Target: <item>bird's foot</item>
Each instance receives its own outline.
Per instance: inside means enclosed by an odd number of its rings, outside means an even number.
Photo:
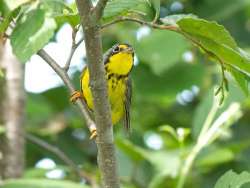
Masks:
[[[70,98],[70,102],[73,103],[75,103],[77,99],[82,98],[83,97],[81,92],[80,91],[77,91],[73,92],[73,93]]]
[[[90,132],[91,132],[90,140],[91,138],[91,140],[96,138],[97,137],[97,133],[96,128],[92,128]]]

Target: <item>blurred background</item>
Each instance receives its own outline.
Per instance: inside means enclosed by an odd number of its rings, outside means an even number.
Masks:
[[[123,188],[172,188],[176,186],[181,166],[187,154],[195,144],[200,130],[212,106],[214,87],[221,82],[220,66],[213,62],[196,47],[180,35],[173,32],[156,30],[133,23],[125,22],[116,24],[103,30],[103,47],[105,51],[116,43],[129,43],[135,48],[135,65],[131,73],[133,85],[133,90],[131,123],[132,131],[128,137],[120,124],[114,127],[117,156],[119,163],[119,171]],[[100,175],[97,168],[96,158],[97,150],[94,141],[89,140],[89,132],[77,108],[69,102],[69,95],[60,79],[42,59],[35,55],[25,65],[24,79],[26,95],[25,120],[25,131],[41,139],[58,148],[80,168],[83,174],[79,176],[73,169],[55,154],[29,140],[26,140],[26,166],[23,174],[23,178],[43,178],[81,182],[82,185],[91,183],[92,187],[100,183]],[[219,177],[229,169],[233,169],[238,172],[245,170],[250,170],[250,125],[250,99],[241,90],[230,76],[226,75],[229,81],[229,92],[222,107],[218,110],[217,117],[233,102],[240,102],[243,116],[233,121],[229,122],[230,126],[211,144],[199,153],[188,176],[185,188],[212,188]],[[175,14],[191,13],[208,20],[214,20],[226,27],[241,48],[250,52],[250,2],[246,0],[161,0],[160,17]],[[63,65],[69,54],[71,46],[71,26],[65,23],[58,30],[54,38],[45,48],[50,55]],[[82,70],[85,65],[84,41],[79,47],[74,55],[69,72],[75,86],[79,89],[79,78]],[[142,4],[134,11],[146,13],[144,19],[150,21],[154,18],[154,12],[146,4]],[[77,39],[81,38],[81,32],[78,33]]]

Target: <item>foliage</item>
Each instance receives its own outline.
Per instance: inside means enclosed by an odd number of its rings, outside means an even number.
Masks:
[[[215,188],[224,188],[231,187],[240,188],[242,185],[247,183],[250,182],[250,173],[246,172],[241,172],[243,173],[238,174],[231,170],[227,172],[222,176],[220,178],[216,183]]]
[[[183,175],[183,168],[188,158],[192,160],[188,170],[185,174],[185,187],[200,188],[211,188],[222,173],[232,168],[236,171],[246,171],[240,174],[230,170],[217,181],[215,188],[234,187],[240,187],[249,181],[250,164],[248,159],[250,154],[249,126],[250,100],[248,96],[249,90],[250,61],[249,50],[249,26],[250,4],[245,0],[234,1],[218,0],[161,1],[155,0],[110,0],[105,9],[101,24],[106,24],[123,16],[135,18],[151,23],[166,26],[172,26],[177,29],[173,31],[159,30],[129,22],[117,23],[102,30],[104,49],[108,49],[112,44],[119,42],[129,42],[135,49],[137,62],[131,74],[133,82],[132,124],[132,132],[130,136],[124,136],[121,126],[115,126],[114,128],[122,187],[129,188],[139,188],[143,187],[158,188],[175,188]],[[99,185],[100,175],[96,166],[96,147],[88,138],[88,131],[77,111],[68,101],[66,92],[64,87],[60,85],[36,94],[27,91],[26,122],[26,131],[38,136],[49,143],[57,146],[75,163],[80,166],[80,170],[87,176],[81,178],[56,155],[44,149],[27,140],[27,166],[23,179],[5,181],[4,188],[27,187],[87,187],[90,179]],[[60,32],[67,23],[74,30],[80,22],[75,3],[68,4],[61,0],[40,0],[36,1],[28,0],[17,1],[13,0],[2,0],[0,4],[0,37],[4,33],[9,36],[13,50],[19,60],[25,63],[32,59],[33,55],[46,45],[56,41]],[[57,181],[48,180],[47,172],[59,166],[66,172],[65,177],[60,177]],[[56,163],[56,167],[44,170],[34,166],[43,158],[50,158]],[[79,85],[79,73],[73,65],[69,70],[75,85]],[[219,106],[220,97],[214,98],[216,88],[223,88],[224,98],[223,104]],[[26,79],[33,80],[31,76],[26,71]],[[5,74],[0,68],[0,81]],[[237,110],[229,114],[236,103]],[[48,52],[53,56],[56,50]],[[71,33],[66,34],[71,37]]]

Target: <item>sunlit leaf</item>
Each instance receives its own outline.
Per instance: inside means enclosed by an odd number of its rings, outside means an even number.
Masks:
[[[239,188],[243,185],[249,182],[250,182],[250,173],[245,171],[240,173],[240,174],[235,173],[233,170],[230,170],[220,177],[218,181],[216,183],[214,188]]]
[[[218,44],[222,44],[227,46],[233,49],[237,49],[237,45],[236,43],[228,31],[221,25],[215,22],[209,21],[203,19],[193,18],[184,18],[177,21],[177,23],[181,29],[183,31],[190,34],[196,38],[196,37],[201,38],[199,37],[203,37],[217,43]]]
[[[3,0],[4,5],[8,12],[10,12],[14,10],[19,7],[19,6],[24,4],[27,3],[31,2],[33,0]]]
[[[248,96],[249,90],[248,84],[249,82],[249,77],[243,73],[239,71],[232,68],[229,68],[230,71],[236,81],[242,90],[246,95],[247,96]]]
[[[16,16],[19,11],[18,7],[16,10],[15,8],[15,10],[8,13],[6,17],[4,17],[2,22],[0,22],[0,33],[5,33],[5,32],[9,26],[10,23],[13,18],[16,17]]]
[[[111,0],[110,2],[109,0],[104,10],[103,20],[104,19],[110,19],[114,17],[123,15],[134,9],[137,6],[142,3],[145,3],[145,1],[141,0]]]
[[[35,53],[45,45],[53,35],[56,28],[56,24],[54,20],[54,19],[46,17],[46,13],[43,9],[37,9],[30,12],[22,19],[18,22],[11,35],[11,41],[12,47],[14,52],[21,62],[25,62],[26,61]]]
[[[193,118],[192,129],[192,136],[195,138],[197,138],[210,110],[211,109],[214,95],[214,91],[213,89],[209,89],[211,90],[207,91],[205,96],[203,96],[203,99],[200,103],[195,110],[194,119]],[[220,108],[216,114],[215,118],[217,118],[221,113],[227,109],[232,102],[242,102],[245,98],[243,93],[237,89],[237,87],[232,84],[229,84],[229,89],[230,91],[228,96],[225,100],[224,106]]]
[[[232,161],[233,160],[235,156],[233,152],[229,149],[223,148],[218,148],[214,147],[216,148],[209,148],[203,151],[202,152],[199,156],[197,160],[196,165],[200,167],[205,167],[210,168],[213,166],[228,162]]]
[[[197,18],[197,16],[192,14],[173,14],[175,15],[170,15],[160,19],[165,25],[177,25],[177,22],[182,19],[185,18]]]

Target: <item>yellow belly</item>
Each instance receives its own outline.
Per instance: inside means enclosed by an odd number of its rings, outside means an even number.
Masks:
[[[108,80],[108,94],[109,100],[111,107],[112,123],[115,124],[121,120],[121,119],[124,115],[124,103],[126,87],[125,80],[123,79],[119,79],[119,80],[114,77],[113,77]],[[87,68],[83,73],[83,75],[81,81],[82,92],[88,106],[92,111],[93,109],[93,100],[91,92],[89,85],[89,72]]]

